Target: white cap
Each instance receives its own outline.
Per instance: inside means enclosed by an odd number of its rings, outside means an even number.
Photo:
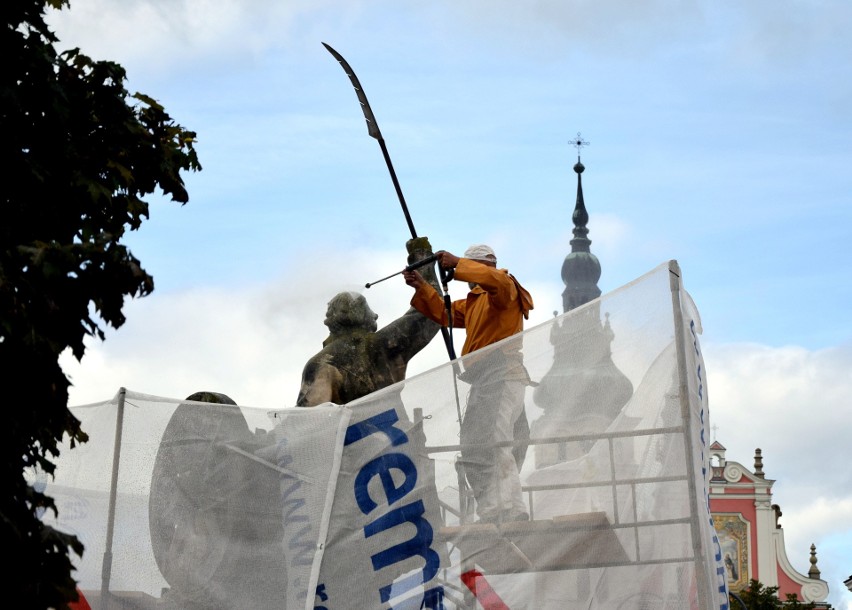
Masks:
[[[463,257],[472,260],[482,261],[494,263],[496,264],[497,258],[492,248],[484,244],[477,244],[469,247],[465,252]]]

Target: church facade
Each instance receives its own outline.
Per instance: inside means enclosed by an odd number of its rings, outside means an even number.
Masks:
[[[712,473],[710,483],[710,509],[721,546],[730,590],[736,593],[748,588],[750,580],[757,580],[766,587],[778,587],[778,598],[785,600],[788,594],[795,594],[798,600],[817,603],[819,608],[830,608],[824,601],[829,593],[828,583],[820,578],[815,545],[810,546],[810,568],[805,575],[795,569],[788,558],[784,538],[784,531],[780,523],[781,511],[779,505],[772,502],[772,486],[775,481],[764,476],[761,449],[755,449],[753,470],[740,463],[727,460],[725,447],[715,440],[710,447],[710,454]]]

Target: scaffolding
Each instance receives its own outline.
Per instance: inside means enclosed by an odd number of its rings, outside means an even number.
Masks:
[[[708,506],[707,456],[703,444],[709,416],[697,310],[683,289],[677,264],[672,260],[617,291],[489,348],[523,356],[523,367],[535,381],[524,394],[524,412],[531,424],[530,437],[488,445],[489,450],[524,448],[525,458],[518,474],[529,519],[477,523],[476,503],[459,457],[467,446],[458,441],[471,382],[459,380],[458,371],[470,367],[465,357],[344,406],[274,409],[158,397],[121,389],[114,399],[72,409],[92,439],[84,446],[62,452],[55,481],[46,486],[60,508],[56,525],[82,539],[87,551],[78,568],[80,587],[93,608],[373,608],[514,609],[727,608],[727,589]],[[606,355],[630,383],[630,392],[616,410],[606,406],[613,371],[571,358],[569,354],[598,349],[599,329],[606,330]]]

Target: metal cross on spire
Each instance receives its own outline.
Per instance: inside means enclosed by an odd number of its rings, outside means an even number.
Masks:
[[[580,132],[577,132],[576,137],[572,140],[572,144],[578,151],[578,162],[580,159],[581,147],[590,145],[590,142],[583,140]]]

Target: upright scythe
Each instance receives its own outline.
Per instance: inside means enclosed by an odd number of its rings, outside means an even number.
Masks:
[[[340,64],[349,78],[354,88],[366,120],[369,135],[378,141],[393,182],[397,195],[408,225],[412,238],[417,238],[417,234],[395,172],[383,137],[363,89],[356,75],[346,60],[335,49],[323,42],[323,46],[329,51]],[[450,332],[447,327],[441,325],[441,330],[448,352],[451,361],[457,360]],[[448,310],[448,323],[452,325],[452,320],[447,284],[448,278],[439,265],[439,269],[444,289],[444,300]]]
[[[352,83],[364,114],[368,128],[369,135],[378,141],[382,151],[411,234],[412,238],[416,238],[417,236],[411,217],[395,172],[383,137],[362,87],[356,75],[345,59],[329,45],[323,42],[325,47],[341,65]]]

